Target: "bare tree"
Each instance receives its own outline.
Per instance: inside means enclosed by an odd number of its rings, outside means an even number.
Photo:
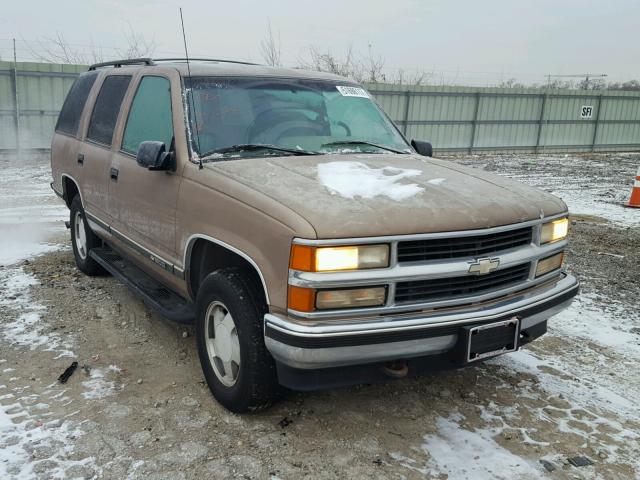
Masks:
[[[300,67],[311,70],[331,73],[343,76],[351,77],[359,81],[362,73],[356,69],[353,58],[352,47],[348,48],[344,57],[340,58],[334,54],[329,50],[322,52],[314,46],[310,46],[307,53],[308,57],[299,59]]]
[[[391,83],[399,85],[404,85],[415,86],[428,85],[435,74],[435,71],[429,72],[422,70],[409,73],[403,69],[399,69],[395,73],[395,75],[390,78]]]
[[[32,46],[29,42],[24,41],[31,55],[38,60],[43,62],[73,64],[82,64],[101,61],[94,56],[88,55],[80,50],[72,48],[62,33],[58,32],[54,37],[41,37],[36,40],[36,47]]]
[[[106,59],[102,48],[91,45],[88,50],[84,48],[75,47],[66,40],[64,35],[58,31],[54,37],[41,37],[36,40],[34,45],[27,41],[23,40],[31,55],[36,59],[43,62],[69,64],[86,64],[102,62]],[[125,59],[153,56],[156,46],[153,39],[149,41],[142,35],[135,33],[129,24],[129,33],[125,32],[126,47],[122,49],[115,49],[114,56]]]
[[[272,30],[270,20],[268,23],[267,32],[260,44],[260,54],[267,65],[274,66],[281,66],[281,46],[280,33],[278,32],[277,40],[275,37]]]
[[[515,78],[511,78],[505,81],[504,81],[499,84],[499,87],[504,88],[525,88],[526,86],[522,83],[518,82]]]
[[[362,61],[365,77],[365,81],[373,83],[377,83],[384,82],[386,79],[384,72],[385,59],[380,55],[373,54],[372,44],[368,44],[368,56]]]
[[[617,82],[609,83],[607,87],[609,90],[632,91],[640,91],[640,81],[636,80],[630,80],[625,82]]]
[[[141,34],[135,32],[130,23],[129,26],[129,31],[124,33],[127,46],[123,49],[115,49],[121,59],[128,59],[149,57],[153,56],[156,46],[155,39],[148,40]]]
[[[298,60],[299,67],[307,69],[331,73],[351,78],[359,82],[376,83],[387,83],[411,85],[427,85],[435,73],[418,70],[410,74],[401,69],[394,72],[385,68],[385,60],[383,56],[374,52],[373,47],[369,44],[366,56],[356,54],[351,46],[346,49],[344,55],[340,56],[329,50],[321,52],[316,46],[309,46],[305,56]]]

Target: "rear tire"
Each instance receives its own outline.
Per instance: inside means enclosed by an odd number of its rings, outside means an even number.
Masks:
[[[199,357],[206,381],[213,395],[219,403],[232,412],[241,413],[267,408],[280,397],[282,390],[277,381],[275,363],[265,346],[262,327],[263,317],[267,309],[261,290],[244,270],[236,267],[228,267],[209,274],[203,281],[198,291],[196,302],[196,332]]]
[[[92,231],[87,222],[80,196],[76,195],[73,199],[70,206],[70,218],[71,240],[75,261],[78,269],[89,276],[96,276],[106,274],[105,270],[90,256],[90,251],[94,248],[100,247],[103,243]]]

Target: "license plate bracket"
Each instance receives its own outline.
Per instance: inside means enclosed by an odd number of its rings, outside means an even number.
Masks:
[[[461,345],[464,349],[464,363],[470,363],[489,358],[506,353],[513,352],[518,349],[518,341],[520,333],[520,318],[514,317],[507,320],[482,325],[462,327],[460,334],[461,340]]]

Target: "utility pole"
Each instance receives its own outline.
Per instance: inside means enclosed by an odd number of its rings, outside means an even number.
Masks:
[[[13,80],[14,112],[15,118],[14,120],[15,130],[16,152],[18,161],[22,160],[21,159],[20,126],[20,112],[18,94],[17,65],[16,42],[15,38],[13,38],[13,57],[14,61],[13,76]]]

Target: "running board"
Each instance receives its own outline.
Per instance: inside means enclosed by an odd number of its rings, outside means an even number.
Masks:
[[[170,320],[181,324],[193,323],[195,316],[193,304],[168,289],[160,283],[109,248],[92,248],[89,255],[106,270],[119,280],[124,283],[140,296],[145,304],[158,311],[161,315]]]

